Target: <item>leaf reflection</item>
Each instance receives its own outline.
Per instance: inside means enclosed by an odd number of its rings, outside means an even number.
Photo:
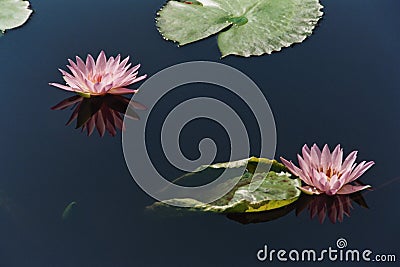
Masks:
[[[89,137],[96,129],[101,137],[103,137],[106,131],[113,136],[117,135],[117,130],[124,130],[123,122],[124,116],[134,120],[139,120],[139,117],[133,109],[144,110],[147,108],[142,104],[120,95],[113,95],[107,94],[107,95],[88,98],[78,95],[73,96],[65,99],[50,109],[55,110],[63,110],[69,108],[73,110],[72,114],[66,124],[69,125],[76,119],[76,129],[81,128],[82,132],[86,130]]]
[[[266,222],[274,220],[284,216],[295,210],[296,216],[299,216],[303,211],[308,210],[311,219],[317,218],[321,224],[325,222],[327,216],[331,223],[343,222],[345,216],[350,217],[351,210],[353,209],[353,202],[362,207],[368,208],[367,204],[361,193],[353,193],[355,194],[329,196],[325,195],[311,196],[303,194],[296,202],[288,206],[275,210],[257,213],[229,214],[227,216],[228,218],[244,224]]]

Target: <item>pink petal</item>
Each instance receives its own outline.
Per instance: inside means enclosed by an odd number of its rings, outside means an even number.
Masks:
[[[302,155],[304,160],[307,165],[311,167],[311,161],[310,150],[307,145],[304,145],[302,149]]]
[[[72,60],[68,59],[68,61],[70,65],[71,66],[67,65],[68,68],[75,77],[76,78],[80,78],[78,79],[83,80],[85,75],[84,74],[79,68]]]
[[[94,92],[99,94],[106,93],[103,91],[103,87],[101,83],[95,83],[93,86]]]
[[[96,74],[103,74],[106,67],[106,63],[107,61],[106,56],[104,51],[101,51],[96,61]]]
[[[134,111],[130,110],[128,110],[127,113],[123,114],[125,115],[123,116],[133,120],[140,120],[140,118]]]
[[[363,174],[376,163],[372,162],[374,161],[371,161],[365,164],[365,161],[363,161],[360,165],[356,167],[349,177],[347,178],[346,183],[349,183],[357,179]]]
[[[128,86],[132,84],[136,83],[146,78],[147,76],[148,75],[143,75],[141,76],[136,78],[136,77],[132,79],[127,80],[122,83],[121,86]]]
[[[315,144],[314,143],[310,150],[310,151],[314,150],[317,154],[319,159],[321,155],[321,149],[320,151],[319,147]]]
[[[321,155],[321,165],[323,169],[324,172],[326,172],[330,166],[331,164],[331,156],[329,148],[327,144],[323,147],[323,149]]]
[[[111,65],[110,63],[109,70],[110,72],[116,74],[117,74],[117,70],[119,66],[120,62],[120,55],[118,54],[114,61],[113,61]]]
[[[87,57],[86,62],[87,73],[88,73],[87,75],[91,74],[92,75],[94,74],[95,68],[95,62],[93,57],[89,54]]]
[[[74,89],[68,86],[63,85],[56,83],[49,83],[49,85],[57,87],[64,90],[71,91],[75,91]]]
[[[292,172],[294,175],[299,176],[302,174],[302,171],[298,168],[290,161],[290,162],[282,157],[280,157],[281,160],[284,165],[288,168],[290,172]]]
[[[136,66],[132,67],[131,71],[132,69],[132,72],[136,72],[141,66],[141,64],[137,64]]]
[[[330,191],[331,190],[331,186],[329,178],[324,172],[320,172],[320,177],[323,178],[319,181],[323,182],[324,185],[323,190],[326,193]]]
[[[304,187],[299,187],[300,190],[306,194],[311,195],[315,194],[317,195],[321,195],[319,194],[323,193],[314,187],[308,186],[302,186]]]
[[[108,67],[114,64],[114,60],[115,60],[113,56],[111,56],[108,60],[106,64],[107,66]]]
[[[136,101],[131,101],[129,102],[132,107],[139,110],[147,110],[147,107],[144,105]]]
[[[85,64],[83,60],[78,56],[76,56],[76,60],[78,68],[79,68],[84,75],[87,75],[87,69]]]
[[[310,148],[305,144],[302,148],[303,153],[306,152],[308,154],[310,154]]]
[[[128,73],[129,73],[129,75],[135,71],[128,71],[128,70],[132,64],[130,63],[128,64],[123,68],[122,69],[121,71]]]
[[[345,160],[342,165],[341,171],[344,171],[350,168],[351,168],[351,167],[355,161],[357,157],[357,153],[359,152],[356,151],[354,151],[350,153]]]
[[[75,79],[75,77],[69,73],[61,69],[57,69],[62,73],[62,75],[72,79]]]
[[[129,60],[130,57],[129,56],[127,57],[120,63],[119,68],[119,69],[123,69],[126,65]]]
[[[121,55],[119,53],[115,59],[114,64],[114,65],[119,66],[120,62]]]
[[[105,73],[114,73],[114,64],[115,66],[114,61],[116,60],[112,57],[110,57],[110,58],[107,62],[105,70]]]
[[[309,165],[307,165],[305,161],[302,159],[300,155],[296,155],[298,156],[298,160],[300,167],[302,170],[304,177],[304,182],[305,182],[310,185],[312,185],[312,182],[310,178],[308,177],[312,176],[312,170],[311,170]]]
[[[311,176],[312,184],[312,185],[316,187],[321,191],[323,192],[325,187],[326,182],[327,184],[326,175],[323,173],[318,172],[316,169],[313,169],[313,175]]]
[[[136,93],[138,90],[131,89],[127,88],[113,88],[107,92],[110,94],[116,95],[129,94]]]
[[[67,67],[71,72],[73,74],[73,78],[76,82],[74,83],[78,83],[84,86],[86,78],[84,76],[80,71],[76,65],[75,66],[75,67],[67,65]],[[71,62],[74,64],[72,61]]]
[[[320,165],[320,160],[321,152],[318,147],[314,144],[311,148],[310,154],[311,158],[311,164],[312,168],[319,169]]]
[[[338,194],[344,195],[349,194],[366,189],[371,187],[370,185],[358,186],[351,185],[347,184],[348,185],[344,185],[337,193]]]
[[[331,168],[334,170],[340,171],[342,162],[343,155],[343,151],[340,147],[340,145],[337,145],[332,153],[332,163]]]
[[[334,191],[336,194],[336,192],[339,188],[338,185],[339,184],[338,181],[338,177],[339,176],[336,175],[332,176],[328,184],[329,184],[329,191],[332,191],[330,192]],[[335,188],[336,187],[338,188]]]
[[[63,76],[63,78],[67,84],[68,85],[73,88],[79,88],[80,86],[80,85],[76,78],[71,78],[67,76]]]
[[[335,174],[335,178],[337,177],[336,181],[333,182],[332,180],[333,178],[331,180],[331,185],[330,194],[336,194],[339,189],[343,186],[345,182],[342,178],[338,178],[337,174],[336,176]]]

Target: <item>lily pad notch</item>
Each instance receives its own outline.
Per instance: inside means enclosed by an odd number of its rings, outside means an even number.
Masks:
[[[204,39],[218,33],[218,45],[223,58],[228,55],[235,55],[247,57],[269,54],[296,43],[301,43],[310,35],[323,14],[321,5],[318,0],[200,0],[196,1],[170,0],[157,14],[156,23],[159,31],[164,39],[176,42],[181,46]]]
[[[17,0],[0,0],[0,37],[7,30],[13,29],[21,26],[26,23],[33,11],[30,9],[30,5],[29,1]]]

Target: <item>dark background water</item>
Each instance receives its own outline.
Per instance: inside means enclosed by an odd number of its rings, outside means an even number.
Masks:
[[[0,39],[0,69],[2,100],[0,107],[2,127],[0,173],[0,191],[4,206],[0,211],[0,266],[237,266],[274,265],[257,261],[256,253],[265,243],[274,248],[323,248],[334,246],[338,237],[345,237],[352,248],[370,248],[376,253],[399,253],[398,170],[400,143],[399,103],[400,95],[399,84],[400,2],[396,0],[323,1],[325,14],[314,34],[303,43],[271,55],[250,58],[230,57],[220,60],[215,37],[180,48],[161,38],[155,27],[154,16],[164,1],[69,1],[31,1],[35,13],[24,27],[9,32]],[[355,208],[350,217],[338,224],[320,223],[304,214],[297,217],[293,213],[268,223],[242,225],[223,216],[207,215],[200,216],[164,217],[146,212],[144,207],[154,202],[133,181],[125,165],[121,145],[121,136],[100,138],[95,133],[91,138],[70,127],[63,127],[69,112],[51,111],[50,107],[70,94],[46,85],[51,81],[62,81],[57,68],[66,65],[66,59],[77,55],[96,54],[103,49],[110,55],[120,53],[124,56],[131,55],[132,61],[142,63],[141,72],[152,75],[166,67],[186,61],[207,60],[222,62],[243,71],[259,85],[269,102],[276,120],[278,140],[276,155],[293,159],[304,143],[342,144],[346,153],[358,148],[360,159],[373,160],[377,163],[362,179],[374,186],[376,191],[365,194],[370,209]],[[193,132],[207,136],[219,136],[221,129],[214,125],[191,130],[188,125],[185,153],[196,158],[197,144],[189,139]],[[61,219],[62,210],[72,200],[78,203],[72,217],[65,221]],[[197,89],[194,96],[202,93]]]

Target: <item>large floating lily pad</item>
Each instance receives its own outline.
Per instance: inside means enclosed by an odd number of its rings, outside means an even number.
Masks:
[[[28,19],[32,12],[29,8],[30,3],[28,1],[16,0],[0,0],[0,35],[6,30],[12,29],[23,25]]]
[[[171,0],[158,12],[157,23],[158,29],[165,39],[174,41],[182,45],[197,41],[218,33],[218,45],[223,57],[233,54],[247,57],[253,55],[269,54],[274,51],[278,51],[295,43],[301,43],[307,36],[311,35],[316,24],[323,14],[321,11],[322,7],[318,0],[201,0],[195,1]]]
[[[202,167],[200,173],[205,172],[216,171],[221,168],[236,168],[247,165],[245,173],[240,177],[232,177],[232,181],[238,181],[235,187],[219,200],[209,203],[203,203],[193,198],[178,198],[155,203],[149,208],[156,209],[167,205],[176,206],[189,206],[191,210],[207,211],[223,213],[233,213],[256,212],[270,210],[282,207],[290,204],[297,200],[300,194],[298,187],[302,185],[300,179],[293,179],[291,175],[286,170],[284,166],[274,161],[266,159],[253,158],[232,162],[211,165],[206,168]],[[272,169],[269,172],[253,173],[257,164],[261,168]],[[261,185],[255,191],[251,190],[252,183],[257,183],[263,177]],[[186,178],[195,179],[199,172],[195,172],[181,178]],[[226,181],[226,186],[231,186],[230,181]]]

